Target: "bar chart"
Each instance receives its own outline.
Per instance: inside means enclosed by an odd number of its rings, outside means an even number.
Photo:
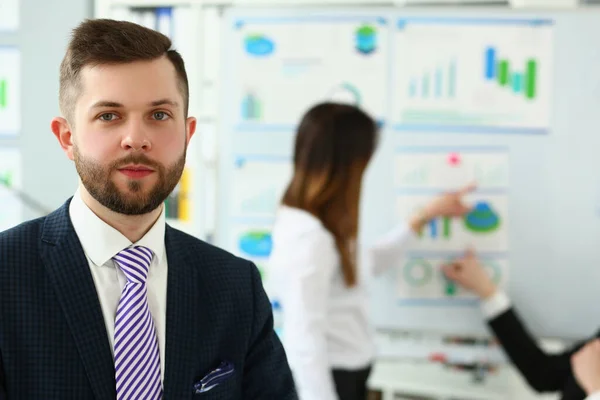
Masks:
[[[463,217],[447,218],[443,217],[428,221],[411,244],[410,251],[421,253],[460,252],[471,246],[479,251],[501,253],[509,250],[509,238],[508,195],[500,192],[492,194],[478,193],[467,196],[465,202],[473,207],[471,211]],[[431,199],[431,195],[407,192],[398,194],[396,200],[396,220],[401,221],[407,221],[426,206]]]
[[[428,223],[425,230],[420,232],[418,236],[422,237],[425,235],[429,236],[432,239],[440,239],[438,238],[446,239],[450,239],[452,230],[451,219],[448,217],[444,217],[442,218],[437,218],[430,221]]]
[[[394,88],[392,103],[395,130],[411,132],[426,131],[468,132],[486,133],[491,132],[546,133],[550,124],[552,76],[552,24],[538,21],[520,20],[437,19],[433,18],[403,18],[397,25],[393,68]]]
[[[457,73],[456,60],[451,60],[446,63],[429,69],[418,75],[411,77],[408,87],[408,94],[410,98],[420,97],[425,99],[430,97],[439,99],[443,98],[452,99],[456,97],[456,77]]]
[[[242,101],[241,110],[241,115],[243,120],[250,121],[255,121],[260,120],[262,113],[262,106],[261,102],[259,98],[254,91],[248,91]]]
[[[490,46],[485,49],[484,56],[485,81],[495,82],[501,87],[506,88],[514,93],[522,95],[526,98],[532,100],[536,98],[536,80],[538,65],[537,59],[533,58],[526,60],[525,65],[519,66],[513,66],[508,58],[498,58],[498,50],[494,47]]]

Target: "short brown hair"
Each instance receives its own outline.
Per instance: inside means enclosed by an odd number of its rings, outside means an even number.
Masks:
[[[350,287],[355,285],[357,281],[356,256],[355,245],[358,230],[359,204],[362,179],[364,171],[374,152],[378,141],[378,125],[367,113],[354,106],[334,103],[322,103],[314,106],[306,112],[301,121],[296,136],[294,154],[294,174],[283,197],[282,204],[312,213],[334,237],[341,262],[341,267],[346,285]]]
[[[179,82],[179,88],[184,99],[184,114],[187,118],[189,101],[189,90],[188,81],[183,59],[176,50],[171,49],[172,43],[168,37],[158,32],[130,22],[105,19],[88,19],[73,30],[71,40],[60,67],[59,105],[62,113],[69,119],[72,115],[74,106],[80,91],[80,72],[86,66],[92,66],[106,64],[122,64],[136,61],[153,60],[166,55],[175,67]]]

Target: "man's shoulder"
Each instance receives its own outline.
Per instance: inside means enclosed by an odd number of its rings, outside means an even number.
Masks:
[[[47,215],[26,221],[7,230],[0,232],[0,248],[3,250],[25,248],[39,245],[40,240],[48,240],[52,242],[56,240],[55,235],[70,231],[69,230],[70,221],[68,213],[68,207],[70,200],[69,198],[63,205]]]
[[[35,266],[40,255],[39,247],[42,227],[44,222],[44,218],[40,218],[33,220],[27,221],[7,230],[0,232],[0,284],[7,281],[5,274],[17,274],[26,273],[27,268],[23,268],[23,266]]]
[[[44,223],[46,217],[41,217],[39,218],[27,221],[1,232],[0,233],[0,253],[12,249],[22,247],[29,247],[37,245],[41,234],[41,229]]]

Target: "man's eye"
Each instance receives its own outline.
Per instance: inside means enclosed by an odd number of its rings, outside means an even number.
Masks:
[[[105,113],[99,116],[101,117],[99,117],[102,121],[106,121],[107,122],[115,120],[117,118],[116,114],[112,113]]]
[[[165,120],[169,118],[168,114],[164,112],[154,112],[153,115],[154,119],[155,119],[160,121]]]

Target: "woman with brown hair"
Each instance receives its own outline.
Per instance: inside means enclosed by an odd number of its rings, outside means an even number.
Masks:
[[[376,121],[355,106],[323,102],[313,107],[304,115],[297,132],[294,155],[294,174],[285,193],[272,231],[273,247],[270,264],[282,305],[284,330],[283,340],[301,400],[364,400],[366,396],[366,383],[374,356],[374,350],[369,323],[366,283],[369,273],[357,264],[357,243],[360,193],[363,174],[376,148],[378,132]],[[446,194],[435,198],[406,224],[398,227],[384,236],[369,248],[368,271],[381,270],[400,259],[406,246],[430,219],[440,216],[462,216],[470,210],[462,201],[462,196],[474,188],[468,187],[458,192]]]

